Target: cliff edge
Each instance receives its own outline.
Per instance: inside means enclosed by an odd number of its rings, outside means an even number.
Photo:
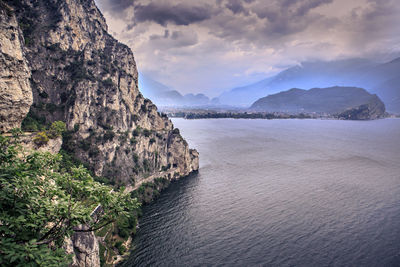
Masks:
[[[198,169],[198,153],[191,149],[167,116],[159,113],[156,106],[149,100],[144,98],[138,89],[138,73],[133,54],[130,48],[114,39],[107,31],[107,23],[93,0],[57,0],[37,1],[21,0],[5,2],[12,8],[11,17],[16,16],[18,23],[6,21],[2,15],[2,28],[12,26],[14,33],[23,33],[21,39],[15,38],[14,42],[20,44],[6,46],[20,57],[18,63],[12,62],[9,65],[23,69],[20,74],[14,71],[16,83],[23,84],[19,90],[33,95],[33,102],[28,115],[31,119],[44,118],[46,123],[58,120],[65,121],[69,132],[64,140],[63,149],[88,164],[96,176],[106,177],[113,183],[121,185],[137,185],[146,177],[161,177],[172,179],[187,175]],[[25,115],[30,103],[28,97],[20,97],[26,99],[19,111],[12,112],[6,111],[6,115],[1,114],[3,129],[9,129],[18,125],[18,123],[11,124],[6,117],[16,113],[20,122]],[[8,90],[15,90],[10,86],[2,86],[1,98],[6,99]],[[2,42],[11,42],[12,34],[2,30],[2,34],[9,34],[1,37]],[[2,52],[3,58],[6,53]]]
[[[28,67],[23,48],[24,44],[21,30],[12,9],[5,4],[0,2],[0,131],[7,131],[14,128],[20,127],[22,121],[28,112],[32,102],[32,92],[29,79],[32,73]]]

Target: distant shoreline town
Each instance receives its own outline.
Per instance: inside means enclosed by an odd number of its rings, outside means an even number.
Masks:
[[[340,117],[337,115],[324,114],[312,113],[302,113],[292,114],[288,113],[268,112],[258,112],[243,110],[228,111],[207,109],[173,108],[166,108],[161,111],[171,118],[182,118],[191,120],[200,119],[266,119],[270,120],[275,119],[329,119],[346,120],[346,118]],[[400,118],[400,115],[388,114],[380,118]]]

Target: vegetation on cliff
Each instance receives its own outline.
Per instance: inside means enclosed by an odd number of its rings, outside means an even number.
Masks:
[[[7,266],[25,265],[30,266],[58,266],[69,263],[70,258],[62,247],[66,238],[76,232],[86,232],[99,230],[117,221],[132,219],[138,207],[138,201],[123,190],[114,191],[109,187],[95,181],[86,169],[81,166],[68,168],[64,168],[62,156],[42,152],[26,153],[19,144],[16,136],[10,138],[0,135],[0,208],[0,237],[0,265]],[[87,226],[83,229],[79,225]]]

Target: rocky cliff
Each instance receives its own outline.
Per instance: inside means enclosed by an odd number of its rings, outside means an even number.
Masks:
[[[0,1],[0,131],[7,131],[13,128],[20,127],[22,121],[28,112],[32,102],[32,92],[29,79],[31,75],[31,71],[28,67],[23,50],[23,36],[15,16],[11,8]]]
[[[107,26],[104,18],[96,6],[94,0],[7,0],[0,3],[0,131],[6,131],[19,126],[26,115],[25,121],[47,124],[57,120],[65,121],[68,131],[64,136],[62,149],[84,162],[91,168],[95,175],[106,177],[112,184],[125,185],[131,188],[137,187],[141,182],[160,177],[170,180],[185,176],[199,169],[198,152],[191,149],[167,116],[159,113],[156,106],[141,94],[138,87],[138,74],[133,54],[129,47],[118,42],[107,31]],[[66,245],[66,250],[74,253],[74,266],[99,266],[99,245],[93,233],[73,235]]]
[[[118,184],[127,185],[140,182],[144,177],[159,176],[171,179],[186,175],[198,169],[198,155],[196,151],[189,149],[188,145],[167,117],[159,113],[155,105],[142,96],[138,88],[138,74],[133,54],[129,47],[120,43],[108,34],[106,22],[93,0],[48,0],[44,1],[21,0],[5,2],[13,8],[19,24],[14,23],[15,35],[22,32],[24,43],[21,54],[25,54],[27,66],[21,63],[25,68],[25,77],[26,88],[32,87],[33,103],[29,116],[43,118],[48,122],[59,120],[65,121],[70,133],[64,141],[63,148],[88,164],[97,176],[104,176]],[[32,73],[30,83],[26,81],[30,77],[29,69]]]

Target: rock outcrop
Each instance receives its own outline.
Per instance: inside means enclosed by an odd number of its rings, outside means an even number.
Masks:
[[[65,241],[64,247],[67,253],[73,255],[71,267],[81,267],[96,266],[100,266],[99,248],[99,244],[97,238],[93,232],[75,232],[71,238],[67,238]],[[85,229],[85,226],[81,226],[77,229]]]
[[[47,143],[40,146],[36,145],[33,140],[36,134],[34,133],[25,133],[19,137],[19,140],[25,151],[30,152],[34,151],[47,152],[54,154],[58,154],[60,150],[62,145],[62,139],[63,138],[59,137],[53,139],[49,139]]]
[[[340,119],[351,120],[370,120],[382,118],[385,116],[385,106],[383,102],[375,95],[370,99],[371,100],[367,103],[344,111],[344,112],[340,113],[335,116],[336,117]]]
[[[11,7],[1,2],[0,3],[0,131],[7,131],[13,128],[18,128],[28,112],[32,102],[32,92],[30,84],[31,71],[28,67],[23,50],[24,39],[13,11]]]
[[[186,175],[198,169],[197,152],[191,149],[167,117],[159,113],[153,103],[143,97],[138,88],[138,74],[133,54],[129,47],[118,42],[107,31],[107,26],[104,18],[96,6],[94,0],[59,0],[37,1],[21,0],[12,2],[23,32],[26,44],[23,48],[29,68],[32,72],[31,84],[33,95],[33,104],[30,113],[37,117],[45,117],[47,122],[58,120],[65,121],[70,132],[64,143],[63,148],[88,164],[97,176],[103,176],[118,184],[127,185],[137,183],[149,176],[159,176],[171,179]]]

